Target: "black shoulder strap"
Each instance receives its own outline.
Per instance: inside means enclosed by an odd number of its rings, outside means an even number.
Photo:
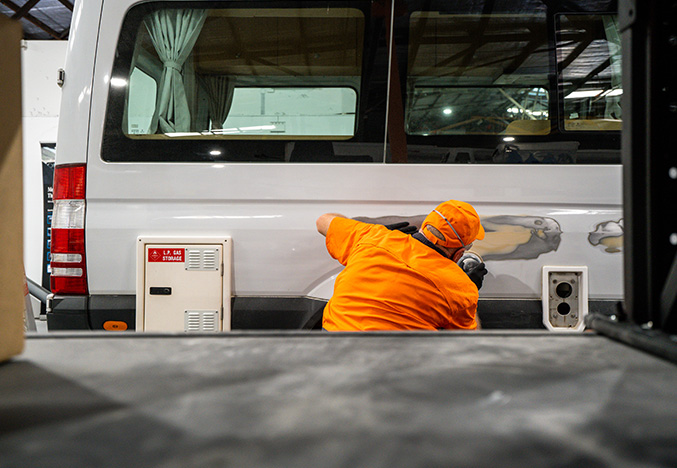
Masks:
[[[444,252],[431,242],[419,231],[412,235],[412,237],[421,242],[425,245],[434,250],[446,258],[448,258],[445,254]]]

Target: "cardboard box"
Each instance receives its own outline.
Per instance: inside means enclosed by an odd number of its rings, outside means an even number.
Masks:
[[[21,112],[21,71],[20,52],[22,29],[19,23],[0,15],[0,68],[2,75],[0,82],[0,319],[0,362],[22,352],[24,343],[24,304],[23,284],[24,280],[23,265],[23,202]]]

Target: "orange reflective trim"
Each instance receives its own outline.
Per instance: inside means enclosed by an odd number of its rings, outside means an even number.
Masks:
[[[128,329],[128,326],[126,322],[120,321],[106,321],[103,325],[103,329],[110,331],[124,331]]]

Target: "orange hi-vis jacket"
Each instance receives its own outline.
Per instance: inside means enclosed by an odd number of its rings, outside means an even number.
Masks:
[[[336,216],[331,222],[326,235],[326,245],[330,255],[346,267],[335,280],[334,293],[324,310],[323,328],[329,331],[473,329],[477,329],[476,314],[478,298],[478,289],[463,270],[455,263],[411,236],[398,231],[390,231],[385,226],[369,224]]]

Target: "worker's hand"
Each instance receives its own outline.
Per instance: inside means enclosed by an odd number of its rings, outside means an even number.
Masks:
[[[392,224],[386,225],[384,226],[390,230],[398,230],[406,234],[412,234],[418,231],[417,227],[408,223],[409,222],[403,221],[405,222],[400,222]]]
[[[484,277],[488,272],[484,263],[479,263],[473,268],[469,271],[466,272],[471,281],[477,286],[478,290],[482,287]]]

